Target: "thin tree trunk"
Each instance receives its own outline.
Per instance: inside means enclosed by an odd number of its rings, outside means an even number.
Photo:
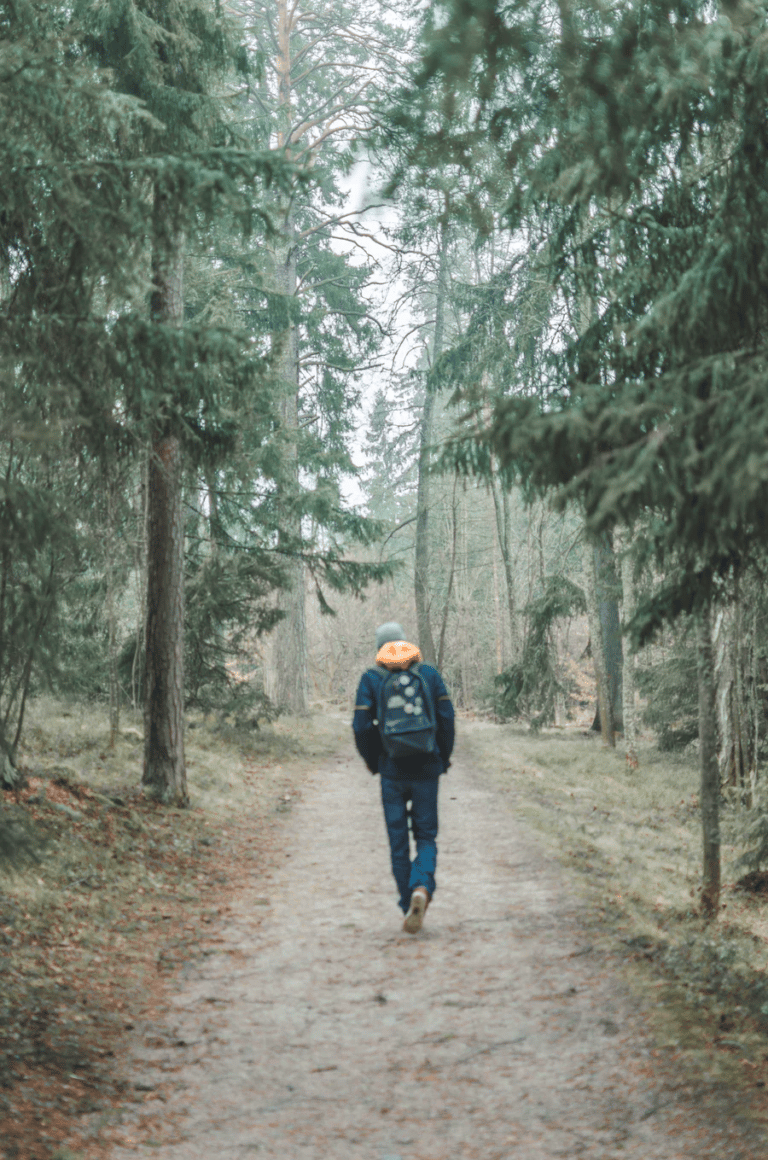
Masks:
[[[4,690],[5,684],[6,632],[6,604],[9,580],[12,560],[8,537],[3,536],[0,548],[0,695]],[[4,522],[10,517],[10,504],[8,499],[9,483],[11,478],[14,458],[14,446],[11,440],[9,452],[9,460],[5,476],[6,490],[6,497],[3,502],[5,514]],[[4,738],[0,737],[0,745],[4,745]]]
[[[468,709],[471,701],[469,675],[467,661],[470,649],[468,608],[470,599],[470,591],[467,584],[467,579],[469,575],[468,558],[468,547],[467,506],[463,504],[460,531],[461,564],[459,571],[461,576],[465,578],[463,597],[458,601],[457,619],[461,629],[457,643],[459,654],[461,693],[461,704],[464,709]]]
[[[504,641],[504,632],[501,614],[501,607],[499,585],[499,572],[497,546],[494,542],[492,553],[493,575],[493,585],[496,649],[496,674],[500,675],[503,671]]]
[[[141,525],[135,541],[134,562],[138,595],[137,600],[136,639],[131,674],[131,687],[132,707],[134,712],[143,701],[146,672],[142,667],[142,660],[146,654],[145,642],[147,594],[146,550],[149,538],[148,527],[148,458],[144,458],[141,467],[140,485],[138,490],[137,505]]]
[[[418,642],[424,661],[434,665],[437,659],[430,618],[430,564],[431,558],[429,528],[430,487],[429,468],[429,456],[431,443],[435,400],[434,388],[427,384],[422,415],[418,464],[417,506],[414,575],[414,591],[416,610]],[[432,353],[432,366],[436,364],[442,351],[447,284],[448,228],[445,220],[441,225],[434,329]]]
[[[597,698],[600,727],[604,743],[612,747],[616,745],[604,658],[605,657],[602,635],[602,626],[599,612],[596,575],[596,556],[591,544],[587,543],[585,547],[584,573],[585,577],[585,595],[591,646],[597,690]]]
[[[734,685],[737,660],[735,656],[734,611],[732,607],[719,607],[715,614],[712,629],[712,639],[715,693],[715,715],[717,724],[719,773],[722,784],[737,786],[737,756]]]
[[[622,708],[622,683],[623,653],[618,605],[618,585],[614,550],[611,535],[606,533],[594,547],[595,580],[603,653],[603,664],[606,680],[606,689],[611,711],[611,726],[614,731],[623,731]]]
[[[637,750],[637,727],[635,703],[635,658],[627,642],[623,651],[622,702],[625,750],[627,766],[634,771],[639,765]],[[625,627],[634,615],[635,605],[633,564],[627,540],[624,541],[621,557],[622,608],[622,620]]]
[[[510,635],[510,657],[513,662],[518,660],[522,652],[520,634],[516,596],[516,580],[512,557],[511,517],[510,512],[510,494],[508,489],[504,488],[501,495],[502,503],[502,522],[504,541],[504,567],[507,586],[507,599]]]
[[[429,521],[430,481],[428,473],[429,457],[428,449],[431,442],[434,405],[434,394],[429,388],[426,393],[422,415],[418,469],[417,506],[414,569],[414,591],[416,612],[418,644],[425,661],[430,664],[436,664],[436,652],[432,633],[430,612],[429,577],[430,550],[429,541]]]
[[[108,655],[109,719],[109,747],[112,751],[115,747],[119,728],[119,686],[117,662],[117,635],[115,581],[115,484],[109,464],[105,464],[103,477],[105,498],[104,558],[105,568],[105,598],[108,638]]]
[[[757,601],[753,606],[750,646],[751,652],[751,668],[750,691],[751,723],[752,729],[749,774],[749,788],[746,803],[749,808],[753,807],[757,790],[757,758],[759,750],[760,726],[760,709],[758,699],[758,646],[757,642],[758,616]]]
[[[699,704],[699,728],[701,785],[700,802],[703,842],[703,864],[701,901],[703,917],[712,920],[718,915],[720,892],[720,835],[719,812],[720,782],[717,746],[714,663],[710,616],[708,612],[700,615],[697,625],[697,665]]]
[[[283,437],[284,478],[280,520],[282,547],[290,557],[287,568],[288,586],[281,595],[280,606],[285,615],[275,632],[276,681],[275,696],[279,706],[299,715],[305,715],[309,709],[309,655],[306,612],[306,580],[304,563],[301,557],[302,527],[296,503],[300,491],[298,450],[299,378],[299,351],[296,328],[290,316],[286,315],[285,325],[274,337],[274,349],[278,351],[277,368],[282,396],[280,411]],[[293,64],[291,54],[291,36],[295,6],[291,10],[286,0],[277,0],[277,53],[278,103],[281,122],[278,144],[290,158],[292,142],[287,128],[291,122],[293,82]],[[284,240],[275,251],[275,279],[277,288],[287,304],[295,298],[298,284],[293,234],[293,216],[290,209],[285,213]]]
[[[592,727],[601,731],[604,741],[611,746],[616,746],[612,708],[614,704],[606,660],[606,641],[604,629],[610,627],[603,615],[603,572],[598,545],[588,541],[585,547],[586,556],[585,571],[586,584],[585,588],[591,645],[597,685],[598,704],[596,717]],[[586,334],[595,317],[595,297],[592,272],[585,266],[580,250],[575,257],[579,276],[576,300],[576,331],[581,338]],[[584,382],[592,382],[597,370],[594,354],[587,345],[580,350],[578,370],[580,379]],[[579,231],[582,240],[586,238],[589,227],[587,218],[583,215]]]
[[[743,607],[737,579],[735,610],[734,657],[735,663],[735,710],[737,773],[739,785],[743,789],[746,783],[746,773],[752,762],[748,750],[750,735],[748,724],[749,707],[745,698],[743,674]]]
[[[509,509],[508,494],[495,473],[495,463],[492,459],[490,485],[494,505],[497,539],[503,563],[506,590],[510,637],[510,652],[512,661],[517,660],[519,655],[519,645],[515,595],[515,580],[511,557],[509,527]]]
[[[178,434],[167,426],[154,434],[149,458],[148,479],[148,498],[145,738],[143,784],[151,795],[169,805],[184,806],[188,804],[184,747],[183,711],[184,699],[184,543],[182,509],[182,448]],[[183,318],[183,239],[178,235],[165,244],[156,242],[153,264],[152,316],[157,322],[179,326]],[[156,194],[155,214],[164,213],[163,198]],[[158,227],[156,238],[164,236]]]
[[[306,613],[306,587],[304,563],[300,556],[302,539],[301,519],[296,504],[300,489],[297,439],[298,425],[298,353],[295,328],[289,320],[285,330],[276,336],[276,344],[280,352],[278,368],[283,394],[280,410],[283,433],[283,501],[280,506],[281,546],[288,556],[288,587],[281,593],[280,606],[285,615],[277,627],[275,635],[276,670],[276,698],[281,707],[300,715],[307,714],[309,707],[309,664]],[[296,288],[296,271],[294,258],[289,252],[278,266],[277,272],[280,291],[288,298],[293,296]]]
[[[450,606],[455,577],[457,545],[457,500],[456,496],[458,481],[458,472],[454,479],[452,507],[452,532],[451,553],[448,585],[442,619],[437,660],[437,667],[441,671],[443,666],[445,643]]]

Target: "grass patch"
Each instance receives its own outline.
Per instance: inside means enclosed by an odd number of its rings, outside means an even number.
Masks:
[[[738,839],[744,828],[744,810],[736,797],[724,800],[722,808],[722,847],[724,882],[721,915],[716,923],[705,924],[698,914],[702,840],[698,792],[699,774],[696,758],[661,753],[648,743],[640,748],[640,769],[628,769],[622,751],[606,749],[595,735],[565,731],[548,731],[535,735],[515,727],[470,722],[462,726],[462,745],[473,763],[508,801],[513,812],[535,829],[551,854],[576,873],[606,947],[630,962],[643,965],[643,986],[669,985],[664,993],[648,991],[660,1035],[673,1047],[732,1055],[747,1080],[763,1087],[768,1080],[765,1039],[768,1034],[768,979],[765,973],[768,938],[768,895],[742,893],[736,888]]]
[[[341,747],[349,722],[327,714],[306,721],[283,718],[258,730],[246,731],[200,719],[188,721],[186,751],[191,809],[166,809],[144,798],[140,788],[143,748],[141,722],[126,717],[115,748],[110,751],[104,711],[43,700],[32,705],[20,763],[27,782],[18,793],[4,793],[4,807],[14,810],[39,835],[39,860],[0,880],[0,949],[4,964],[0,1013],[0,1156],[5,1160],[46,1160],[68,1148],[83,1160],[103,1154],[94,1143],[79,1138],[73,1124],[78,1113],[109,1109],[114,1100],[136,1097],[121,1090],[110,1061],[122,1037],[157,994],[169,974],[204,948],[219,915],[226,911],[227,885],[247,867],[257,873],[268,865],[274,832],[299,793],[303,774]]]

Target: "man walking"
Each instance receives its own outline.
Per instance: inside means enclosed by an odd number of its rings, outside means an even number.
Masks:
[[[438,823],[437,807],[439,776],[448,770],[454,739],[454,709],[440,673],[434,667],[422,663],[419,649],[405,639],[405,632],[397,622],[380,625],[376,632],[376,667],[365,671],[358,686],[353,722],[354,737],[358,751],[372,774],[380,774],[383,807],[390,847],[392,868],[399,894],[399,904],[405,915],[403,930],[414,935],[421,929],[426,909],[434,893]],[[408,827],[409,815],[416,847],[415,859],[411,862]]]

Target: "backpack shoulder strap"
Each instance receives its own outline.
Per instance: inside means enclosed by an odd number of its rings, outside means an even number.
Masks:
[[[422,671],[422,663],[417,661],[410,665],[408,671],[417,675],[426,695],[432,721],[435,722],[436,718],[434,703],[434,693],[429,680],[427,678],[427,674]]]
[[[374,685],[373,693],[375,698],[375,706],[376,716],[379,721],[379,726],[381,729],[382,698],[382,694],[385,678],[390,675],[390,671],[381,665],[377,665],[368,669],[365,675],[378,678]]]

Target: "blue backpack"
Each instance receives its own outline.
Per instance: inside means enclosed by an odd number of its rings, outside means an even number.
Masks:
[[[427,756],[438,752],[436,737],[436,718],[431,691],[417,661],[406,670],[391,671],[379,665],[374,671],[382,678],[379,686],[377,708],[378,726],[386,754],[392,758]]]

